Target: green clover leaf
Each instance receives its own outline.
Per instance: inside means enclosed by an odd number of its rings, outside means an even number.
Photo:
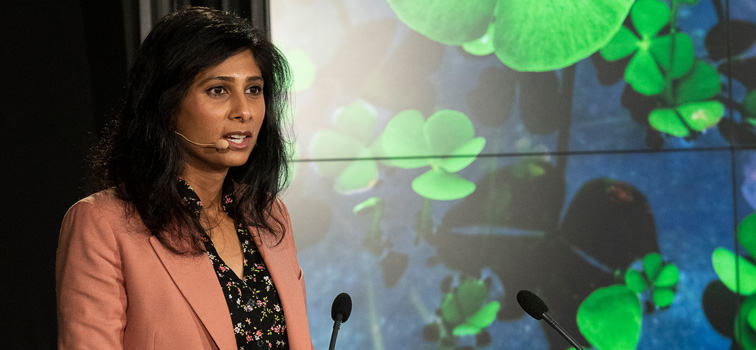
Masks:
[[[455,327],[452,332],[454,336],[476,335],[483,329],[487,327],[493,323],[500,308],[500,303],[497,301],[492,301],[481,308],[474,314],[472,316],[468,317],[465,323]]]
[[[680,114],[683,118],[694,131],[702,131],[716,125],[720,121],[724,114],[724,108],[723,104],[717,101],[703,101],[705,102],[688,103],[677,108]]]
[[[359,140],[368,140],[373,138],[376,126],[377,113],[374,107],[362,101],[356,101],[346,107],[335,111],[334,126],[338,132],[350,135]]]
[[[656,109],[649,114],[649,124],[656,130],[678,137],[684,137],[689,135],[690,131],[682,121],[676,112],[672,109]]]
[[[638,92],[645,95],[656,95],[663,91],[665,82],[662,70],[674,78],[682,77],[689,71],[694,61],[694,49],[692,41],[688,35],[683,33],[677,33],[673,35],[656,36],[663,27],[670,21],[670,10],[666,3],[658,0],[638,0],[632,8],[630,16],[633,25],[639,34],[640,39],[627,28],[620,29],[610,42],[600,50],[601,55],[608,61],[616,61],[635,53],[625,70],[625,80]]]
[[[429,165],[428,160],[421,156],[430,156],[430,151],[423,133],[423,126],[425,122],[421,112],[415,110],[406,110],[400,112],[393,118],[389,121],[381,138],[385,154],[393,159],[389,162],[396,167],[408,169],[423,167]]]
[[[478,334],[481,330],[481,328],[465,323],[454,327],[452,334],[455,336],[461,336],[474,335]]]
[[[653,284],[654,287],[671,287],[675,285],[679,280],[679,270],[677,266],[673,264],[666,264],[660,271],[656,278],[654,279]]]
[[[756,308],[752,309],[746,313],[747,317],[747,323],[752,329],[756,329]]]
[[[412,189],[417,193],[426,198],[434,200],[451,200],[463,198],[473,193],[476,187],[475,184],[453,173],[438,169],[432,169],[412,180]]]
[[[349,135],[326,129],[319,131],[314,135],[310,145],[310,151],[313,156],[321,159],[338,158],[356,158],[362,151],[365,147],[363,142]],[[323,164],[316,164],[317,169],[322,175],[331,176],[337,176],[348,164],[344,162],[317,162]]]
[[[744,349],[752,349],[756,348],[756,328],[753,323],[751,323],[752,314],[756,308],[756,295],[752,295],[745,299],[742,303],[737,317],[735,318],[734,335],[733,339],[738,339],[740,344],[742,345]],[[742,327],[741,324],[748,325]]]
[[[715,248],[712,254],[712,265],[716,274],[727,288],[735,293],[746,296],[753,295],[756,291],[756,266],[745,258],[736,255],[731,251],[723,247]],[[739,275],[739,282],[736,278],[736,275]]]
[[[638,38],[633,34],[631,30],[624,26],[622,26],[618,32],[608,44],[600,50],[600,54],[608,61],[615,61],[626,57],[630,55],[638,49]]]
[[[625,80],[638,92],[645,95],[654,95],[662,92],[664,85],[664,78],[661,72],[658,68],[655,60],[650,52],[646,50],[639,50],[630,61],[625,71]]]
[[[308,53],[300,49],[297,49],[286,52],[286,58],[290,65],[291,69],[291,75],[293,80],[292,87],[292,92],[297,92],[305,90],[312,86],[316,76],[317,68],[315,64]]]
[[[694,62],[694,48],[692,40],[686,33],[677,33],[673,35],[667,35],[651,39],[651,43],[649,49],[663,70],[669,74],[673,78],[679,78],[686,74],[690,69]],[[670,56],[674,50],[674,57]],[[674,37],[674,48],[672,47],[673,42]],[[671,70],[670,72],[670,64],[672,65]]]
[[[652,293],[652,299],[655,305],[662,308],[667,307],[671,305],[675,297],[675,292],[670,288],[660,288],[658,289],[654,289]]]
[[[493,37],[495,29],[495,23],[491,22],[488,27],[488,28],[483,36],[475,40],[464,43],[462,47],[465,51],[473,55],[478,56],[484,56],[489,54],[494,53],[495,49],[493,45]]]
[[[643,267],[647,277],[650,281],[654,281],[661,268],[663,261],[661,255],[657,253],[649,253],[644,257],[643,262]]]
[[[495,13],[496,29],[494,36],[495,55],[506,65],[516,70],[525,71],[547,71],[566,67],[589,56],[608,43],[621,26],[629,11],[633,1],[623,0],[597,0],[575,1],[549,0],[540,1],[516,0],[499,0]]]
[[[322,159],[337,158],[357,158],[352,161],[329,161],[315,162],[316,169],[322,175],[334,178],[334,189],[340,193],[350,193],[367,189],[371,187],[376,183],[378,176],[378,167],[375,161],[373,147],[366,145],[367,140],[372,139],[376,126],[376,110],[371,106],[359,100],[350,105],[335,112],[333,124],[336,130],[321,130],[314,135],[310,145],[311,153],[314,157]]]
[[[448,292],[445,296],[441,306],[441,313],[444,320],[450,323],[455,324],[460,323],[462,320],[461,312],[460,311],[456,304],[456,300],[454,294]]]
[[[738,241],[746,250],[751,256],[756,256],[756,213],[749,215],[740,222],[737,228]]]
[[[752,330],[756,330],[756,308],[742,308],[741,306],[741,312],[745,315],[746,315],[747,324],[749,325]],[[753,297],[749,297],[749,299],[751,298]]]
[[[633,0],[588,0],[578,1],[544,0],[535,2],[527,0],[487,0],[469,1],[441,0],[387,0],[401,21],[414,30],[437,42],[447,45],[462,45],[479,40],[493,25],[492,44],[495,53],[502,63],[516,70],[525,71],[547,71],[566,67],[589,56],[607,43],[620,28],[632,5]],[[467,46],[474,54],[488,52],[489,46],[483,44],[484,50],[478,51],[477,43],[472,43]]]
[[[635,349],[640,338],[642,315],[641,303],[636,293],[624,285],[614,285],[598,289],[589,295],[579,306],[577,314],[577,325],[583,335],[595,348],[604,350],[613,349]]]
[[[457,288],[452,292],[446,294],[441,306],[441,315],[445,321],[456,326],[453,330],[453,336],[475,335],[495,321],[500,305],[499,301],[494,301],[484,304],[487,298],[488,292],[488,288],[483,281],[475,279],[467,279]]]
[[[677,82],[675,92],[676,94],[674,104],[679,105],[692,102],[702,101],[713,97],[717,95],[721,92],[721,84],[719,75],[714,67],[700,60],[696,60],[690,71]]]
[[[756,118],[756,90],[751,90],[746,96],[743,103],[744,111],[747,116]]]
[[[640,271],[633,269],[627,269],[625,276],[625,282],[629,289],[637,293],[641,293],[648,289],[649,285],[648,285]]]
[[[373,156],[368,149],[364,149],[357,155],[358,160],[351,161],[335,179],[334,187],[337,192],[346,194],[363,190],[370,188],[374,185],[378,177],[378,169],[377,164],[374,160],[370,159]]]
[[[389,4],[402,22],[412,29],[435,41],[448,45],[460,45],[480,38],[486,31],[493,15],[497,0],[481,0],[469,2],[462,2],[454,0],[387,0]]]
[[[637,0],[630,11],[631,22],[643,39],[649,39],[657,34],[670,20],[670,10],[666,3],[656,0]]]
[[[375,196],[367,199],[362,202],[359,203],[353,207],[353,214],[356,214],[361,212],[369,208],[373,208],[381,203],[381,198],[379,197],[375,197]]]
[[[685,137],[690,135],[691,130],[699,132],[714,126],[720,121],[724,114],[724,106],[719,101],[705,101],[685,104],[674,109],[665,108],[652,111],[649,116],[649,124],[656,130],[678,137]]]
[[[456,296],[459,298],[458,303],[461,313],[466,316],[471,315],[481,308],[487,297],[488,289],[483,281],[475,279],[467,279],[459,286],[456,292]]]
[[[673,301],[676,293],[675,286],[679,280],[679,270],[676,265],[664,262],[660,254],[656,253],[649,253],[643,259],[643,273],[632,268],[627,270],[625,274],[625,283],[628,288],[634,292],[638,293],[642,293],[651,288],[651,300],[659,307],[668,307]]]
[[[467,116],[460,112],[452,110],[442,110],[433,114],[423,126],[423,131],[428,147],[432,154],[439,155],[453,154],[456,149],[467,144],[470,140],[474,138],[474,128],[471,122]]]
[[[463,198],[475,191],[475,184],[455,174],[472,163],[485,146],[485,137],[475,137],[474,128],[469,118],[461,112],[450,110],[439,110],[426,120],[418,110],[407,110],[399,113],[389,121],[380,141],[383,146],[384,154],[392,158],[389,164],[402,168],[418,168],[428,166],[432,168],[412,181],[412,187],[415,192],[426,198],[437,200],[453,200]]]
[[[488,303],[482,307],[474,314],[467,319],[466,323],[475,327],[479,329],[486,328],[496,320],[496,316],[500,308],[500,301],[493,301]]]

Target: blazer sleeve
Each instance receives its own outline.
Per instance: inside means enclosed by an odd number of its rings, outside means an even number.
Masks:
[[[126,310],[127,304],[121,260],[117,239],[113,227],[116,217],[90,201],[82,200],[71,207],[63,219],[60,234],[56,260],[56,286],[58,325],[58,345],[60,350],[73,349],[123,349],[123,334],[126,323]]]

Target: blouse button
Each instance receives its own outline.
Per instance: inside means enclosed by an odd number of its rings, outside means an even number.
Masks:
[[[259,349],[263,349],[265,344],[263,340],[258,340],[256,343],[257,348]]]
[[[252,308],[254,307],[254,303],[253,299],[249,299],[246,304],[248,307]]]

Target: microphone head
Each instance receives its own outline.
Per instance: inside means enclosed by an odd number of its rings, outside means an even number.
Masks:
[[[341,323],[345,323],[351,314],[352,304],[351,297],[346,293],[340,293],[335,299],[332,305],[331,315],[333,320],[336,321],[338,313],[342,315]]]
[[[214,147],[218,150],[225,150],[229,148],[229,146],[230,146],[228,141],[224,139],[219,139],[214,143]]]
[[[517,293],[517,300],[520,305],[529,315],[537,320],[542,319],[543,315],[548,312],[548,308],[544,302],[537,296],[533,293],[526,290],[522,290]]]

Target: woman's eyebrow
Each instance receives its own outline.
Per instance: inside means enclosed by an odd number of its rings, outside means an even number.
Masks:
[[[230,76],[214,76],[203,79],[198,83],[203,84],[209,81],[214,80],[218,80],[230,82],[234,82],[236,80],[234,77]],[[251,77],[247,77],[246,81],[248,82],[257,81],[263,81],[263,78],[260,76],[249,76]]]

